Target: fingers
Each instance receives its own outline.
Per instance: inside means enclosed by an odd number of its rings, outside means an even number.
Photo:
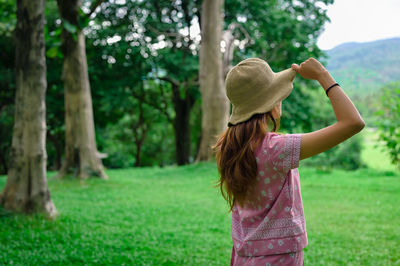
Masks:
[[[309,58],[300,64],[300,67],[305,64],[307,63],[308,64],[312,62],[312,63],[319,62],[314,58],[311,57]],[[295,69],[297,67],[298,69],[299,65],[297,64],[292,64],[292,69]]]
[[[299,64],[292,64],[291,67],[294,70],[304,78],[306,79],[310,79],[317,80],[321,73],[325,72],[326,70],[322,64],[317,60],[314,58],[310,58]]]
[[[292,69],[297,70],[303,66],[306,65],[310,65],[310,64],[312,65],[316,63],[318,63],[318,61],[314,58],[310,58],[306,60],[299,65],[294,63],[293,65],[292,63]]]
[[[298,71],[300,67],[300,66],[296,64],[292,64],[291,68],[297,72],[298,72]]]

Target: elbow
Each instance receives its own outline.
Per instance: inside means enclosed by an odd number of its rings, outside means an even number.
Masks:
[[[365,126],[365,124],[364,120],[360,117],[360,118],[352,123],[351,127],[354,131],[354,134],[356,134],[360,132]]]
[[[365,127],[365,123],[363,119],[360,117],[361,118],[349,120],[345,122],[342,123],[343,128],[344,132],[348,132],[346,133],[350,136],[354,135],[358,133]]]

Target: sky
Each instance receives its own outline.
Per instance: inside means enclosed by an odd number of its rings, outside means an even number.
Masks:
[[[395,37],[400,37],[400,0],[335,0],[333,5],[328,6],[327,10],[327,14],[331,21],[325,24],[325,30],[318,39],[318,45],[321,49],[326,50],[330,49],[340,44],[347,42],[365,42]]]

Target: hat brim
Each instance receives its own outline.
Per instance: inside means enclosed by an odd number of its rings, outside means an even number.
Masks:
[[[250,119],[253,115],[266,113],[272,110],[272,108],[289,96],[293,88],[293,81],[296,75],[296,72],[290,68],[274,74],[274,78],[267,90],[274,90],[273,96],[266,100],[260,105],[255,105],[251,111],[247,110],[243,114],[238,108],[232,107],[232,113],[228,122],[228,125],[236,125],[240,123],[244,122]],[[262,97],[262,95],[259,96]]]

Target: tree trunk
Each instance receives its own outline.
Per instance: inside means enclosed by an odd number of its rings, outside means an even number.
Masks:
[[[144,95],[143,87],[142,83],[141,90],[141,97],[138,97],[139,102],[138,104],[139,114],[138,122],[133,124],[132,128],[135,140],[134,140],[136,148],[135,163],[135,167],[140,167],[141,165],[141,150],[146,137],[148,128],[144,120],[144,116],[143,103],[144,100],[142,96]],[[133,115],[133,111],[132,114],[130,115]]]
[[[200,54],[200,66],[199,73],[200,89],[202,96],[202,132],[199,152],[198,152],[196,161],[201,161],[210,160],[213,156],[211,146],[215,144],[217,135],[221,133],[226,128],[229,114],[229,103],[225,93],[223,85],[222,62],[222,58],[220,45],[222,32],[222,18],[223,0],[204,0],[202,4],[202,16],[201,20],[202,26]]]
[[[42,212],[53,218],[56,214],[56,208],[51,200],[46,178],[46,162],[47,156],[45,147],[46,139],[45,101],[46,81],[46,70],[44,36],[44,0],[17,0],[16,52],[16,87],[15,116],[9,166],[8,177],[4,190],[0,198],[0,204],[7,209],[25,213]]]
[[[62,146],[63,146],[60,140],[57,135],[52,135],[48,132],[47,131],[47,136],[48,140],[52,143],[55,149],[56,153],[56,157],[55,162],[52,168],[54,170],[60,170],[61,166],[62,152]]]
[[[223,32],[222,38],[225,43],[225,51],[223,55],[223,79],[224,81],[228,73],[232,66],[234,47],[234,42],[235,38],[233,34],[233,32],[235,29],[235,24],[230,24],[227,30]]]
[[[1,163],[0,171],[0,175],[5,174],[7,174],[8,170],[8,168],[6,160],[6,155],[4,151],[5,150],[0,150],[0,165]]]
[[[190,163],[190,148],[191,144],[190,121],[190,113],[193,106],[195,100],[189,93],[189,87],[190,85],[186,82],[182,84],[176,81],[171,82],[173,97],[173,103],[175,114],[175,118],[173,119],[173,123],[175,138],[176,155],[177,165],[184,165]],[[183,86],[185,90],[184,97],[181,96],[180,87]]]
[[[188,105],[185,100],[180,100],[178,104],[174,104],[176,115],[174,121],[175,144],[176,146],[176,159],[178,165],[184,165],[190,163],[190,148],[191,144],[190,127],[190,109],[191,109]]]
[[[58,0],[58,6],[61,17],[69,26],[64,25],[62,33],[62,49],[64,56],[62,79],[64,83],[65,97],[65,109],[66,137],[65,158],[59,173],[59,178],[69,173],[73,173],[80,178],[86,178],[90,176],[97,176],[101,178],[107,179],[96,145],[91,95],[89,81],[85,48],[85,41],[83,33],[78,24],[81,0]]]

